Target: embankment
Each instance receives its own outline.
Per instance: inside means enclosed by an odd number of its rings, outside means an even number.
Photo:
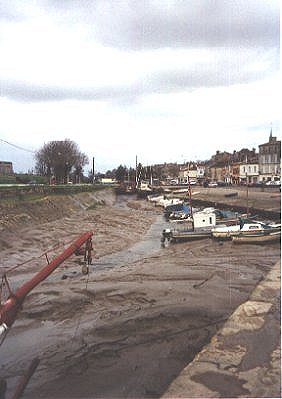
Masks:
[[[57,193],[48,195],[38,194],[36,196],[28,194],[24,195],[20,198],[16,195],[0,202],[0,231],[16,228],[53,221],[62,218],[67,217],[82,209],[84,210],[104,205],[111,205],[115,202],[116,196],[114,190],[107,188],[106,189],[87,192],[81,192],[77,193],[71,192],[65,192],[61,194]]]

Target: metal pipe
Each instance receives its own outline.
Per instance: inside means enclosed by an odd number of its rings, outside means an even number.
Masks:
[[[33,289],[41,282],[49,276],[56,268],[75,252],[79,248],[86,242],[92,238],[93,232],[91,231],[86,232],[77,239],[59,255],[56,257],[33,277],[21,286],[16,289],[15,293],[10,294],[8,298],[4,304],[0,306],[0,331],[4,332],[5,330],[13,324],[16,318],[17,314],[23,303],[25,298],[29,292]]]

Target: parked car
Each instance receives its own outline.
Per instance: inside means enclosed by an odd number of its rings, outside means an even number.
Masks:
[[[281,181],[275,180],[276,181],[269,180],[271,181],[268,181],[264,184],[267,186],[277,186],[281,185]]]
[[[217,187],[218,186],[217,182],[212,181],[208,183],[208,187]]]

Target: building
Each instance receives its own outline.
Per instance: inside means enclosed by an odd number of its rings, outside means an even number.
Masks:
[[[101,178],[100,181],[101,184],[114,184],[118,182],[114,179],[112,178]]]
[[[224,181],[225,170],[226,170],[225,164],[219,162],[215,164],[214,164],[209,168],[209,172],[208,176],[210,180],[215,181]]]
[[[272,130],[271,128],[269,139],[267,143],[259,145],[259,181],[262,182],[273,181],[277,181],[281,179],[281,141],[278,141],[277,138],[272,136]]]
[[[230,183],[233,184],[239,184],[240,182],[240,165],[242,165],[238,162],[233,162],[230,167]]]
[[[244,162],[246,163],[241,163],[239,167],[239,173],[240,183],[252,184],[256,184],[258,183],[259,175],[259,164],[257,163],[252,163]]]
[[[12,162],[0,161],[0,176],[4,176],[13,175],[13,167]]]
[[[198,181],[199,179],[203,178],[205,170],[202,166],[198,166],[198,165],[192,162],[185,165],[180,166],[178,179],[178,183],[181,184],[187,184],[188,182],[188,177],[194,181]]]

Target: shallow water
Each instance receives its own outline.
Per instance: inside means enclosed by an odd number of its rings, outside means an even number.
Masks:
[[[129,248],[125,250],[119,251],[109,255],[106,255],[98,259],[94,259],[91,268],[93,271],[97,271],[114,268],[115,267],[120,267],[134,263],[148,257],[152,256],[157,253],[162,249],[161,244],[161,238],[163,229],[169,226],[169,223],[165,221],[163,215],[157,215],[155,222],[151,226],[147,233],[143,237],[141,240]]]

